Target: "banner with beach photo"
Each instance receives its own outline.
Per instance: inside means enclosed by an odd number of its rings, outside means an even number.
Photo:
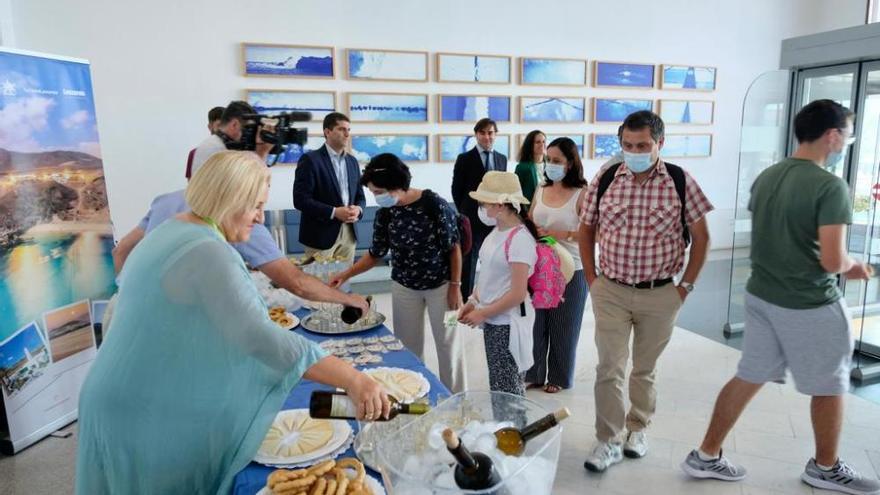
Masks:
[[[79,391],[100,343],[100,321],[95,318],[116,289],[111,253],[113,241],[89,66],[87,61],[0,48],[0,393],[6,418],[6,432],[0,431],[0,450],[15,453],[76,419]]]

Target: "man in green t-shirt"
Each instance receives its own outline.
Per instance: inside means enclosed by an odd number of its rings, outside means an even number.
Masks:
[[[849,313],[838,287],[837,273],[849,279],[867,279],[872,269],[847,255],[846,226],[851,223],[851,207],[847,183],[825,169],[840,162],[848,146],[853,143],[853,112],[832,100],[817,100],[805,106],[794,119],[794,132],[799,144],[793,155],[762,172],[752,186],[749,208],[752,213],[751,257],[752,273],[746,288],[744,345],[736,376],[720,391],[709,428],[699,449],[693,450],[682,464],[683,471],[694,477],[736,481],[746,477],[746,470],[722,455],[721,444],[749,402],[766,382],[784,382],[787,368],[791,373],[797,390],[812,397],[811,410],[816,448],[815,457],[808,461],[800,479],[811,486],[854,494],[880,494],[880,480],[863,477],[836,455],[843,416],[844,394],[848,391],[850,364],[853,348]]]

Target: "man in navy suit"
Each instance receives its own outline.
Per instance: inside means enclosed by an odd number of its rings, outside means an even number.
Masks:
[[[332,112],[325,117],[322,123],[326,144],[317,150],[311,151],[301,157],[296,168],[293,189],[294,207],[302,212],[298,241],[304,245],[307,257],[332,256],[353,260],[356,243],[354,224],[362,215],[365,204],[365,195],[360,184],[360,169],[356,158],[345,151],[350,132],[350,119],[344,114]]]
[[[470,296],[475,278],[477,261],[481,244],[492,228],[479,221],[477,202],[467,194],[476,190],[486,171],[507,171],[507,157],[493,149],[494,143],[498,129],[495,121],[485,117],[476,123],[474,130],[477,143],[473,149],[458,155],[454,167],[452,183],[452,197],[458,211],[469,218],[473,236],[473,246],[471,252],[462,259],[461,293],[465,300]]]

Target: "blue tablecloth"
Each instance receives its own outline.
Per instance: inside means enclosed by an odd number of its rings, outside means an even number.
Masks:
[[[378,364],[360,367],[361,369],[386,366],[404,368],[419,372],[426,377],[430,384],[430,390],[428,395],[431,405],[436,404],[438,396],[447,396],[451,395],[449,391],[440,381],[412,352],[405,350],[383,353],[383,362]],[[255,494],[264,487],[269,474],[276,469],[252,462],[236,476],[233,488],[233,495],[251,495]],[[330,389],[332,388],[309,380],[303,379],[291,392],[281,410],[307,408],[312,391],[318,389]],[[371,337],[391,334],[390,330],[383,325],[375,329],[363,332],[346,334],[335,336],[311,333],[298,326],[293,330],[306,338],[318,342],[331,338]],[[339,457],[354,457],[354,449],[350,448]],[[297,316],[302,319],[310,312],[306,310],[296,311]],[[382,481],[378,474],[368,469],[368,473]],[[352,428],[357,431],[358,426],[355,421],[350,421]]]

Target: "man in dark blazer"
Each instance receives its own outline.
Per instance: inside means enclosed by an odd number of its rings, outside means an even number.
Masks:
[[[476,266],[481,245],[492,228],[479,221],[477,202],[467,194],[476,190],[486,171],[507,171],[507,157],[492,148],[498,131],[496,122],[488,118],[483,118],[476,123],[474,130],[477,144],[473,149],[458,155],[454,167],[452,183],[452,196],[457,210],[470,220],[473,236],[473,247],[470,253],[463,257],[462,264],[461,290],[463,298],[467,299],[471,294],[475,280]]]
[[[350,119],[344,114],[332,112],[325,117],[323,123],[325,145],[302,156],[297,165],[293,187],[293,206],[302,212],[298,241],[305,247],[306,256],[313,258],[317,255],[340,257],[350,260],[354,257],[356,238],[354,224],[362,216],[365,205],[365,195],[360,184],[360,168],[356,158],[345,152],[350,132]]]

